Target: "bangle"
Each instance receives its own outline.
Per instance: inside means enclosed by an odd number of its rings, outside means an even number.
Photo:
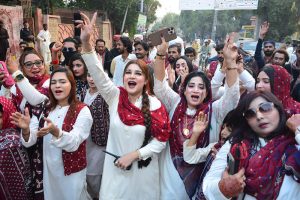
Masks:
[[[157,56],[164,57],[165,55],[166,54],[161,54],[157,52],[156,55]]]
[[[90,50],[92,51],[85,52],[81,52],[81,55],[88,54],[93,54],[94,52],[94,50]]]
[[[226,69],[229,70],[233,70],[237,69],[237,67],[233,67],[231,68],[227,67]]]
[[[166,56],[156,56],[155,59],[164,60],[165,60]]]

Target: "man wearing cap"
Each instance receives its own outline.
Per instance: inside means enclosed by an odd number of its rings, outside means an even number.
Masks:
[[[269,28],[269,24],[268,22],[264,22],[261,26],[259,34],[259,38],[257,44],[255,53],[254,58],[255,59],[259,70],[265,66],[265,64],[273,62],[272,61],[272,55],[275,49],[275,42],[271,40],[265,41],[263,42],[264,39],[267,33]],[[264,54],[264,58],[261,53],[262,47],[262,43],[264,46],[263,50]]]

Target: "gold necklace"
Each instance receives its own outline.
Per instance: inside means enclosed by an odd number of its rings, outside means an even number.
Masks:
[[[187,126],[187,115],[185,115],[184,125],[183,132],[184,136],[188,137],[190,134],[190,132]]]

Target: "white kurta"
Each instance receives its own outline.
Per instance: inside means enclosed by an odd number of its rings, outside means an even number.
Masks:
[[[62,155],[62,150],[69,152],[76,151],[81,143],[89,136],[92,123],[92,117],[88,107],[84,107],[79,113],[72,130],[69,132],[62,131],[63,133],[61,138],[57,139],[50,133],[43,137],[43,178],[44,196],[46,200],[81,200],[90,199],[86,189],[86,168],[80,171],[67,176],[64,175],[64,171]],[[57,106],[54,110],[50,112],[48,117],[61,131],[62,129],[63,121],[70,106]],[[34,145],[37,140],[38,121],[37,117],[33,116],[30,123],[30,139],[26,142],[22,137],[22,144],[26,147]]]
[[[222,193],[219,188],[218,184],[221,179],[222,174],[227,166],[227,154],[229,153],[231,146],[228,140],[221,148],[212,164],[210,169],[207,173],[204,179],[203,184],[203,191],[207,199],[212,200],[225,200],[227,199]],[[300,199],[300,184],[293,180],[291,176],[285,175],[277,200],[296,200]],[[251,200],[257,199],[247,194],[242,198],[245,195],[241,194],[238,199]],[[260,139],[260,143],[262,147],[267,144],[264,139]],[[299,142],[296,137],[296,141]],[[299,140],[299,135],[298,138]]]
[[[37,105],[47,99],[48,97],[36,90],[33,85],[31,85],[29,81],[25,76],[24,79],[21,81],[16,83],[20,90],[23,95],[23,98],[19,107],[22,112],[24,111],[27,100],[29,104],[34,106]],[[12,93],[13,94],[15,95],[17,94],[17,90],[16,85],[14,85],[9,89],[6,88],[2,85],[0,92],[0,96],[4,96],[7,98],[11,98]],[[49,88],[50,79],[49,79],[45,81],[42,86],[44,88]]]
[[[49,31],[50,30],[46,30],[42,29],[37,36],[38,41],[39,39],[40,45],[40,50],[42,55],[44,59],[46,64],[50,64],[51,60],[51,53],[49,48],[50,42],[51,44],[50,38],[51,40],[51,35]]]
[[[171,156],[169,143],[167,143],[167,147],[162,152],[159,160],[161,177],[160,181],[161,189],[160,200],[188,200],[189,198],[187,193],[183,182],[173,163]],[[233,86],[229,87],[225,83],[225,92],[221,99],[218,100],[212,103],[212,115],[211,119],[210,128],[209,142],[213,143],[217,142],[219,137],[220,127],[222,124],[223,120],[228,112],[235,108],[238,103],[239,99],[239,80],[237,80]],[[169,87],[165,79],[162,83],[154,77],[154,91],[157,97],[162,101],[169,113],[170,119],[172,119],[174,112],[180,101],[180,96]],[[207,156],[211,148],[204,148],[201,150],[196,150],[196,146],[192,146],[194,147],[189,147],[189,149],[185,151],[190,158],[186,159],[192,162],[197,163],[195,159],[202,158],[202,162],[204,160],[203,157]],[[189,156],[192,154],[198,154],[194,156]]]
[[[102,96],[109,105],[110,121],[110,127],[106,151],[122,156],[133,151],[139,150],[142,159],[145,159],[151,156],[152,160],[148,166],[138,170],[137,162],[134,162],[130,170],[123,170],[115,166],[114,163],[115,158],[109,155],[105,155],[104,167],[100,192],[100,200],[133,200],[137,199],[150,200],[159,200],[159,175],[158,155],[165,146],[165,142],[160,142],[154,138],[150,142],[148,145],[140,149],[144,139],[145,130],[145,126],[140,125],[130,126],[125,125],[120,119],[117,109],[119,100],[120,90],[116,87],[103,70],[102,65],[97,58],[97,56],[94,52],[93,54],[85,54],[82,56],[94,81]],[[157,98],[149,96],[150,104],[150,110],[158,109],[161,105],[160,101]],[[141,109],[142,101],[141,96],[134,105]]]

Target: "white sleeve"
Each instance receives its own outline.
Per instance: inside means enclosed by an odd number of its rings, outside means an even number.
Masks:
[[[142,159],[145,160],[153,155],[154,153],[159,154],[166,146],[166,142],[161,142],[159,141],[155,138],[153,138],[147,145],[142,148],[138,150]]]
[[[219,68],[217,68],[213,77],[211,81],[211,85],[212,97],[214,100],[217,99],[217,95],[220,88],[223,84],[223,81],[225,77],[225,74],[220,71]]]
[[[42,32],[40,31],[37,36],[37,39],[41,41],[45,40],[44,39],[42,36]]]
[[[210,143],[207,147],[201,148],[196,148],[196,145],[191,146],[187,146],[187,145],[189,141],[190,140],[186,140],[183,144],[183,153],[184,161],[190,164],[196,164],[200,163],[205,162],[208,155],[211,150],[211,148],[217,143]]]
[[[10,99],[11,97],[11,93],[10,89],[6,88],[2,85],[1,88],[0,92],[0,96],[3,96]]]
[[[101,96],[104,98],[108,105],[111,105],[114,100],[118,98],[119,90],[113,83],[103,69],[102,63],[99,61],[95,52],[91,53],[93,54],[83,54],[82,57],[83,58],[85,62],[89,72],[92,77],[97,88],[100,92]]]
[[[222,147],[216,155],[216,157],[211,166],[210,170],[209,170],[204,178],[202,188],[203,186],[203,191],[206,198],[210,200],[218,200],[227,199],[222,193],[219,188],[218,184],[221,179],[222,175],[224,171],[227,166],[227,155],[230,150],[230,146],[231,146],[228,141],[222,146]]]
[[[298,126],[295,133],[296,135],[295,134],[295,139],[299,146],[300,144],[300,126]]]
[[[255,89],[255,80],[251,74],[246,70],[243,70],[243,71],[239,76],[240,79],[243,84],[243,85],[247,90],[248,92],[256,90]]]
[[[34,106],[39,104],[49,98],[45,95],[41,93],[32,85],[31,85],[26,77],[24,77],[24,79],[16,83],[21,92],[26,100],[27,100],[29,104]]]
[[[22,133],[21,132],[22,137],[21,135],[21,141],[23,146],[28,147],[32,146],[36,143],[37,139],[37,135],[36,133],[38,132],[39,124],[38,118],[34,115],[33,115],[30,121],[30,135],[28,141],[26,142],[23,137]]]
[[[156,79],[156,77],[154,77],[154,92],[157,98],[163,103],[166,108],[168,113],[169,113],[174,106],[178,102],[180,98],[179,94],[178,94],[174,91],[172,89],[168,84],[165,78],[162,82]]]
[[[216,123],[221,125],[227,113],[234,109],[235,109],[238,104],[240,96],[239,89],[239,79],[237,79],[237,81],[229,88],[226,82],[225,83],[225,91],[223,96],[219,99],[212,103],[212,112],[214,112],[217,121],[218,122]]]
[[[56,137],[52,136],[51,143],[55,146],[64,150],[68,152],[73,152],[77,150],[80,144],[88,138],[93,121],[89,108],[86,105],[79,113],[75,123],[73,126],[73,128],[70,132],[66,132],[61,130],[62,136],[61,137],[57,139]]]

